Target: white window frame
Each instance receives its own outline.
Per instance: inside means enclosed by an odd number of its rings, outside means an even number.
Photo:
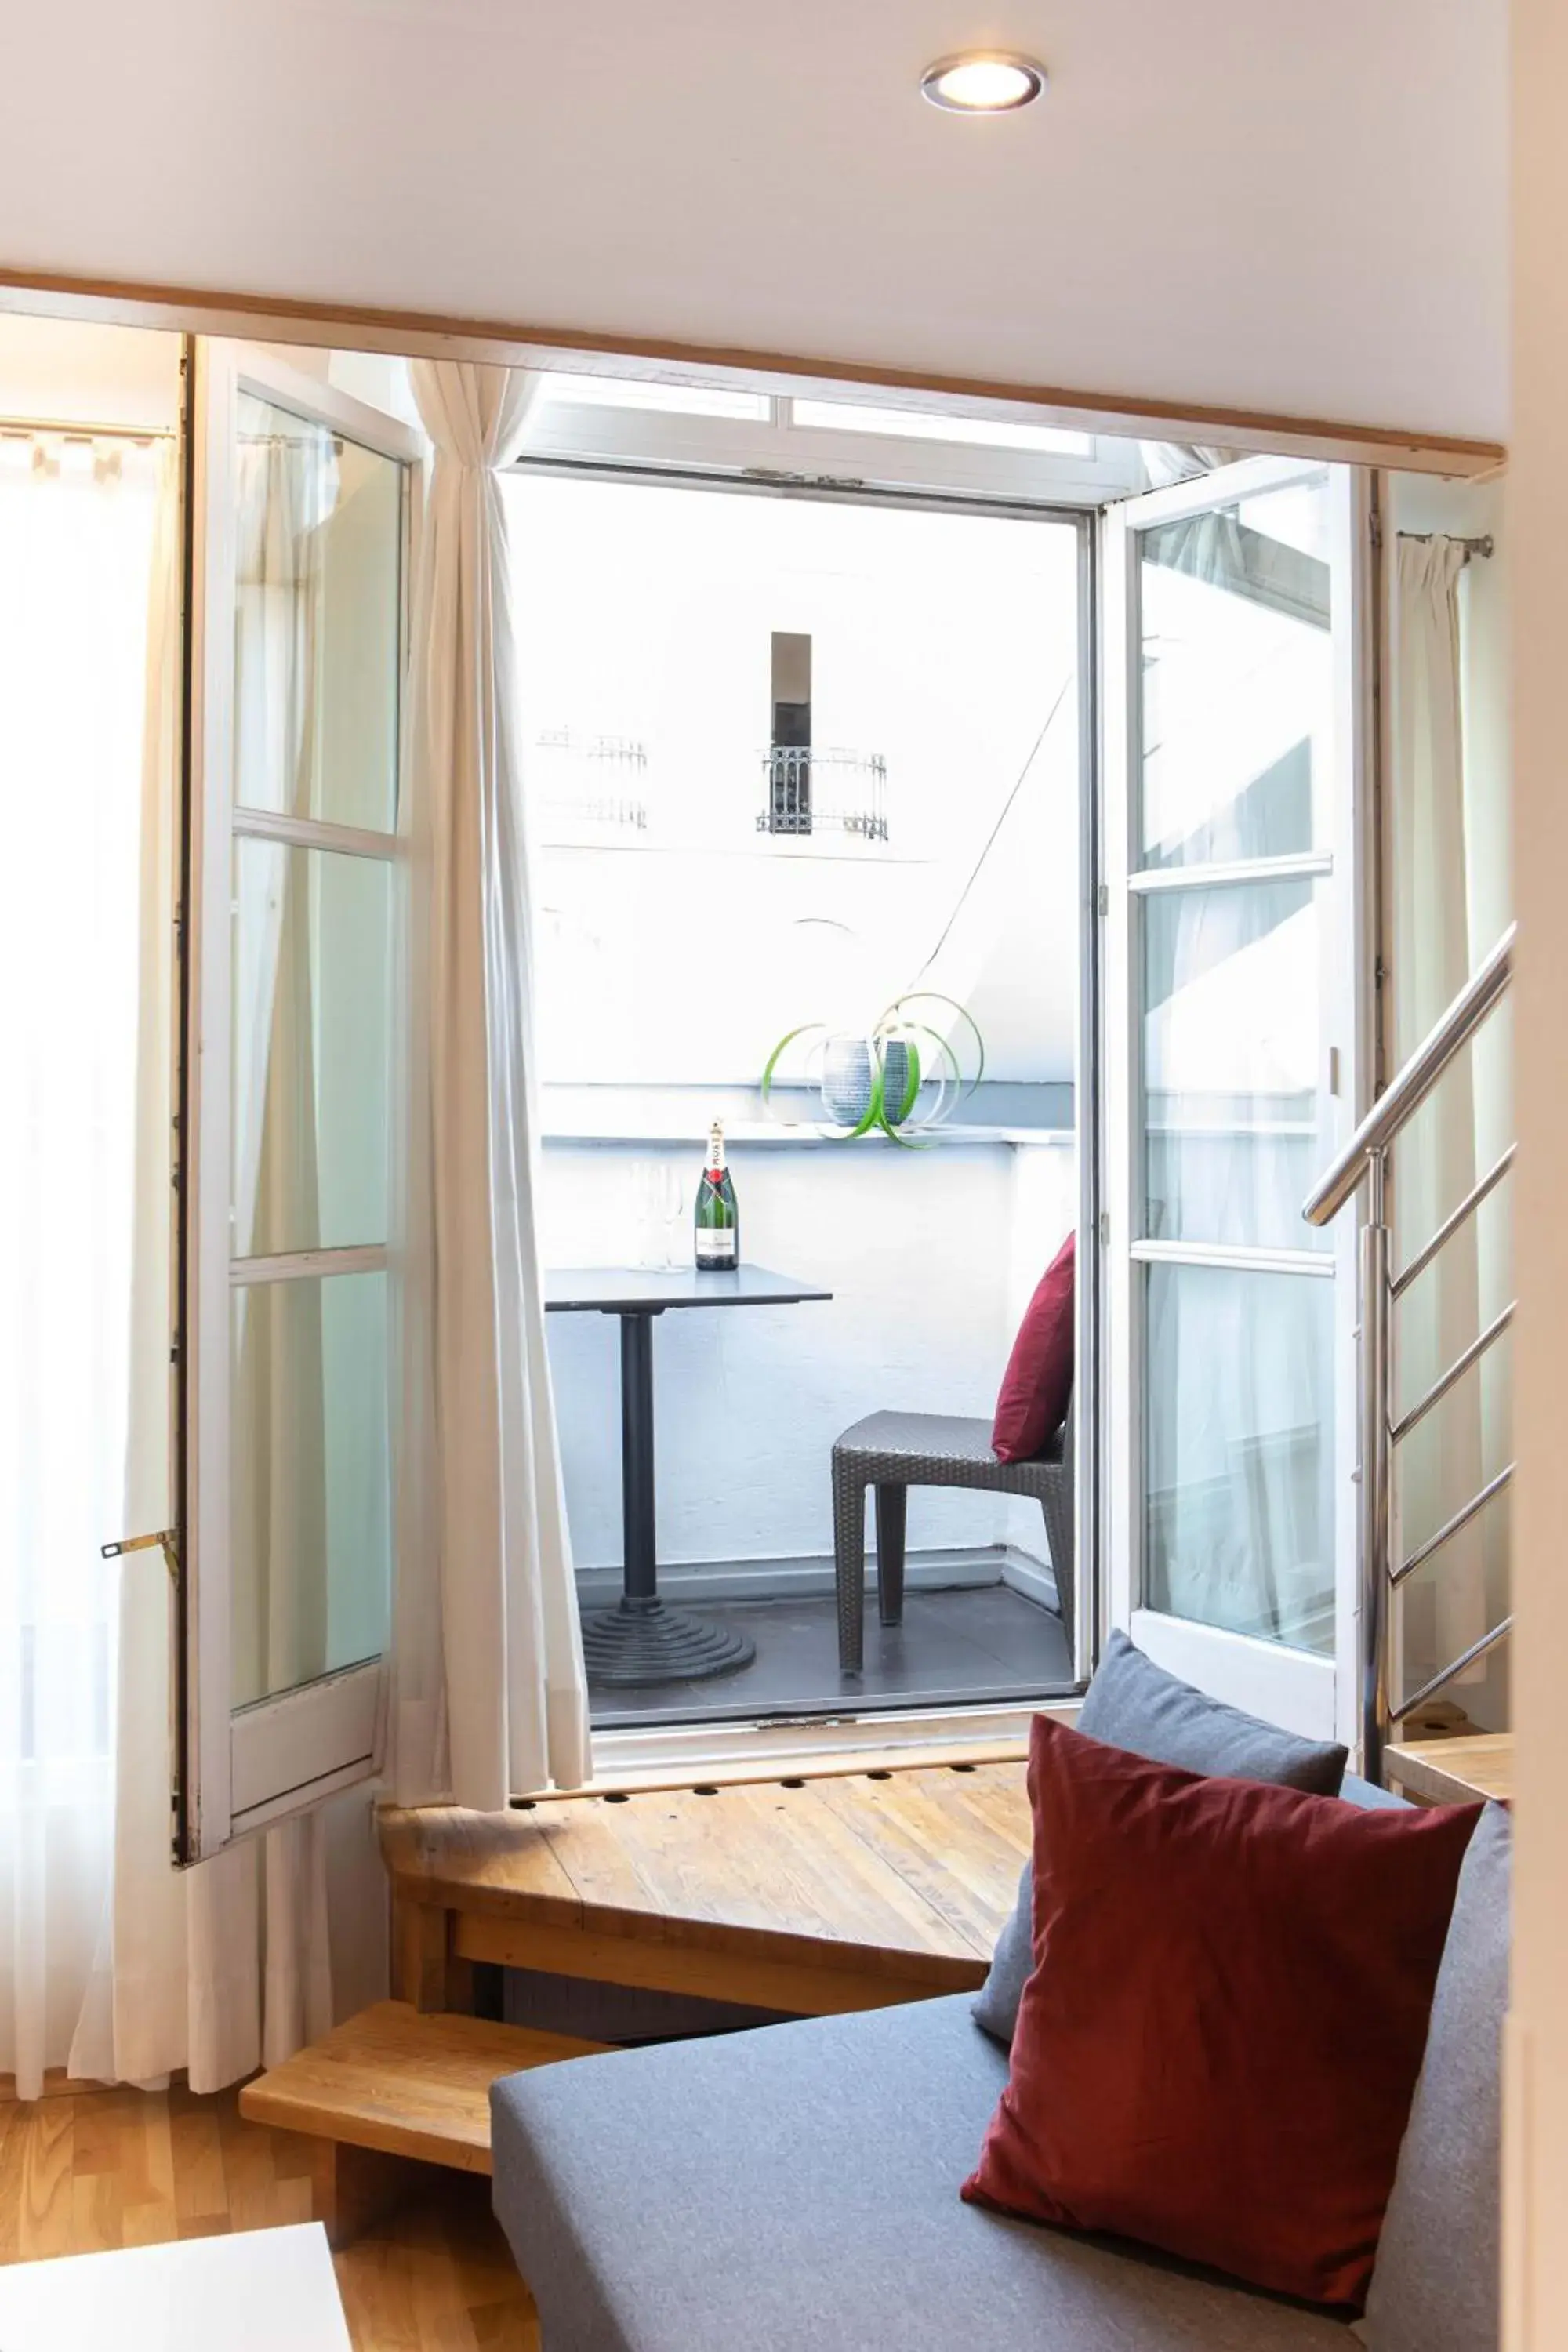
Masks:
[[[767,418],[742,419],[616,404],[602,396],[581,404],[557,395],[539,402],[526,424],[519,453],[524,458],[780,480],[793,483],[968,496],[990,501],[1097,509],[1142,488],[1142,463],[1137,440],[1093,436],[1090,455],[1072,455],[795,424],[789,394],[766,394]],[[1052,417],[1005,403],[943,404],[889,392],[879,399],[875,387],[812,385],[799,394],[815,401],[838,395],[859,405],[903,406],[992,423],[1037,425],[1072,431]]]
[[[231,1259],[231,919],[233,842],[244,836],[371,858],[406,871],[409,816],[401,792],[396,831],[384,834],[235,805],[233,675],[237,520],[233,460],[237,398],[247,392],[343,435],[404,467],[403,617],[398,665],[406,692],[407,604],[416,560],[423,437],[404,423],[257,348],[198,339],[186,345],[195,377],[189,420],[190,698],[188,719],[183,1223],[184,1479],[179,1550],[181,1701],[176,1727],[176,1852],[193,1863],[380,1770],[384,1710],[385,1656],[358,1663],[241,1709],[231,1706],[230,1312],[240,1267],[246,1284],[391,1269],[395,1242],[238,1260]],[[392,1462],[397,1465],[399,1428],[389,1396]],[[397,1367],[389,1364],[389,1389],[400,1386]],[[394,1013],[395,1040],[407,1025]]]
[[[1339,877],[1344,886],[1332,893],[1324,959],[1341,981],[1325,1013],[1323,1051],[1337,1057],[1325,1162],[1348,1137],[1371,1099],[1365,978],[1371,927],[1369,679],[1370,478],[1363,468],[1313,459],[1255,457],[1110,509],[1103,521],[1101,835],[1102,873],[1102,1515],[1107,1618],[1171,1671],[1237,1706],[1312,1737],[1356,1742],[1360,1717],[1356,1507],[1356,1218],[1340,1219],[1326,1249],[1283,1252],[1135,1238],[1142,1014],[1133,939],[1133,900],[1163,887],[1199,887],[1236,868],[1139,869],[1135,828],[1139,816],[1140,652],[1136,535],[1159,523],[1327,471],[1333,485],[1332,572],[1351,603],[1334,625],[1335,816],[1332,838],[1319,850],[1246,868],[1249,880],[1271,871]],[[1288,1271],[1334,1284],[1331,1402],[1335,1453],[1330,1534],[1335,1559],[1335,1651],[1331,1659],[1159,1612],[1144,1605],[1141,1444],[1142,1375],[1142,1264],[1162,1259]]]
[[[918,510],[1003,514],[1070,524],[1077,530],[1080,934],[1077,1116],[1079,1275],[1076,1309],[1078,1378],[1075,1614],[1067,1630],[1075,1681],[1086,1685],[1097,1662],[1105,1606],[1100,1574],[1082,1566],[1099,1559],[1102,1497],[1098,1475],[1100,1365],[1092,1342],[1099,1311],[1099,1273],[1090,1240],[1099,1222],[1097,1044],[1100,1033],[1099,947],[1093,918],[1098,854],[1095,803],[1098,718],[1097,522],[1109,494],[1103,487],[1076,497],[1062,489],[1060,467],[1085,466],[1082,458],[1050,458],[1051,484],[1038,495],[1024,496],[1018,467],[1041,464],[1037,454],[984,446],[973,454],[993,462],[1006,486],[962,494],[923,480],[777,477],[754,467],[722,467],[706,460],[720,434],[729,434],[733,457],[766,425],[594,402],[571,412],[584,446],[567,453],[524,435],[516,469],[562,470],[629,481],[658,479],[660,464],[636,452],[653,444],[672,449],[684,436],[689,455],[676,470],[691,486],[721,491],[866,502]],[[1024,1702],[955,1699],[936,1707],[884,1708],[687,1724],[598,1727],[593,1732],[595,1777],[832,1750],[875,1755],[934,1740],[1026,1742],[1030,1720],[1039,1711],[1074,1718],[1080,1696],[1054,1693]],[[1114,452],[1114,482],[1142,478],[1142,465],[1136,443],[1096,441],[1096,453]],[[921,440],[907,445],[917,457],[934,450],[937,464],[960,446]],[[644,1122],[612,1130],[617,1139],[652,1139]],[[832,442],[841,437],[808,427],[797,438]],[[880,448],[884,436],[857,436],[861,450]],[[545,1134],[575,1136],[574,1127],[556,1127]]]

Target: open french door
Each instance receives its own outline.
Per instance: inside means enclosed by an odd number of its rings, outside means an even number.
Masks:
[[[190,613],[181,1263],[183,1376],[176,1844],[191,1862],[378,1769],[396,1509],[395,1235],[399,940],[407,869],[398,789],[408,589],[421,441],[403,422],[263,352],[205,339],[195,344],[187,511]]]
[[[1363,1108],[1369,1077],[1368,899],[1363,882],[1364,586],[1370,541],[1362,477],[1346,468],[1256,458],[1110,509],[1104,545],[1102,1231],[1106,1571],[1109,1618],[1167,1667],[1234,1704],[1313,1736],[1353,1738],[1357,1717],[1355,1531],[1355,1233],[1348,1217],[1325,1234],[1303,1223],[1301,1202]]]

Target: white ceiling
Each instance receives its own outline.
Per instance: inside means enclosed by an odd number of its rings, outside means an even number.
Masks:
[[[409,308],[1495,437],[1506,432],[1506,0],[81,0],[67,12],[13,8],[0,86],[0,265]],[[983,39],[1037,53],[1053,74],[1045,103],[1020,116],[979,122],[942,116],[917,98],[918,69],[934,56]]]

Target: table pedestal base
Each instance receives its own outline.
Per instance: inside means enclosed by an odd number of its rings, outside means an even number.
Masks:
[[[679,1609],[670,1608],[659,1598],[626,1597],[614,1607],[586,1612],[581,1625],[585,1670],[590,1685],[634,1686],[716,1677],[739,1671],[755,1659],[754,1644],[743,1635]]]

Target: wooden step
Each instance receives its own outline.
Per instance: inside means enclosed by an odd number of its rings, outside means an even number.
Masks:
[[[1416,1802],[1434,1804],[1471,1802],[1479,1798],[1512,1804],[1514,1742],[1512,1733],[1464,1735],[1433,1740],[1391,1744],[1384,1750],[1384,1775],[1389,1783]]]
[[[502,2075],[596,2053],[605,2045],[460,2015],[419,2013],[403,2001],[376,2003],[242,2088],[240,2112],[249,2120],[301,2134],[482,2174],[490,2171],[489,2086]]]
[[[599,2053],[605,2045],[459,2015],[419,2013],[404,2002],[377,2002],[241,2089],[238,2106],[246,2119],[304,2136],[312,2142],[313,2213],[337,2245],[362,2232],[417,2186],[416,2165],[432,2164],[486,2176],[491,2168],[489,2094],[491,2083],[502,2075]]]

